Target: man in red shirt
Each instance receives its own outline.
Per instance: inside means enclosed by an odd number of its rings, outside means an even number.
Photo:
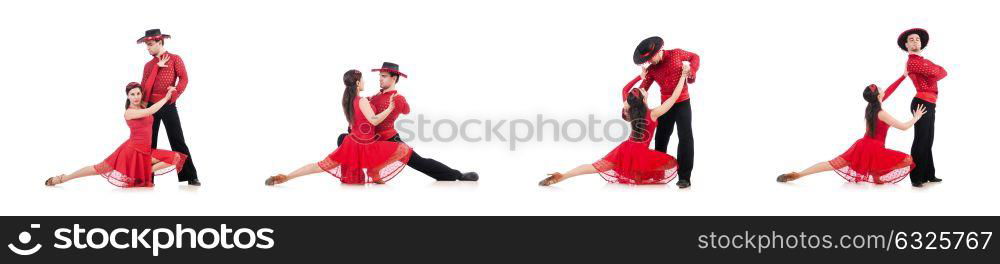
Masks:
[[[186,181],[189,185],[200,186],[201,184],[198,178],[191,154],[185,142],[176,104],[177,99],[185,92],[188,81],[188,77],[184,63],[180,56],[167,52],[163,45],[165,39],[169,39],[170,35],[162,34],[159,29],[151,29],[146,31],[143,37],[138,39],[136,43],[145,43],[146,49],[153,58],[143,66],[142,88],[146,103],[155,102],[163,98],[171,87],[176,89],[168,103],[153,115],[154,119],[152,127],[152,147],[156,149],[160,123],[163,122],[169,141],[172,150],[187,155],[188,159],[178,174],[179,181]]]
[[[915,187],[919,187],[928,182],[941,182],[942,180],[936,177],[932,151],[934,136],[934,127],[936,112],[936,101],[938,97],[938,81],[946,77],[947,73],[944,68],[921,56],[922,51],[927,45],[929,41],[929,34],[925,29],[915,28],[902,32],[897,39],[897,45],[909,54],[906,66],[906,71],[917,91],[915,98],[911,101],[911,110],[915,110],[918,105],[923,105],[926,109],[924,116],[914,125],[915,135],[911,150],[911,155],[916,166],[915,170],[910,175],[911,182]]]
[[[392,95],[397,94],[394,98],[394,109],[380,124],[376,126],[375,131],[379,140],[383,140],[397,142],[402,142],[400,137],[394,127],[395,121],[400,114],[409,114],[410,108],[404,96],[398,94],[395,86],[398,82],[400,76],[407,77],[404,73],[400,72],[397,64],[389,62],[384,62],[381,68],[371,70],[374,72],[379,72],[379,81],[381,90],[369,99],[373,109],[377,113],[381,112],[387,109]],[[439,181],[478,181],[479,177],[476,172],[469,172],[463,173],[433,159],[425,158],[413,151],[407,165],[416,170]],[[347,134],[341,134],[338,140],[338,147],[347,135]]]
[[[681,76],[683,63],[688,63],[690,67],[688,79],[675,105],[665,114],[658,118],[658,125],[654,137],[654,149],[665,153],[675,124],[677,125],[679,138],[677,154],[678,166],[678,179],[677,186],[681,188],[690,187],[691,172],[693,168],[694,146],[691,107],[687,84],[694,84],[700,64],[700,60],[697,54],[680,49],[662,50],[664,43],[662,38],[654,36],[643,40],[637,47],[633,55],[633,62],[638,65],[643,65],[641,73],[626,85],[622,91],[624,102],[628,92],[641,80],[640,88],[648,90],[654,82],[660,87],[661,102],[666,100],[672,92]]]

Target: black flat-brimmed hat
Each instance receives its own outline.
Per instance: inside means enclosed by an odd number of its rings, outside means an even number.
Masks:
[[[136,43],[142,43],[146,41],[151,40],[157,41],[158,40],[169,39],[171,36],[167,34],[162,34],[160,30],[161,29],[151,29],[145,31],[145,35],[137,40]]]
[[[634,64],[641,64],[646,62],[656,55],[656,52],[660,51],[663,47],[664,43],[663,39],[657,36],[652,37],[648,38],[639,43],[635,50],[633,57]]]
[[[908,35],[916,34],[920,37],[921,41],[921,49],[924,49],[928,45],[929,41],[929,36],[928,32],[924,29],[920,28],[914,28],[905,31],[901,33],[897,39],[897,43],[900,48],[905,51],[908,51],[905,45],[907,41]]]
[[[381,68],[370,70],[373,72],[387,72],[400,75],[401,76],[408,79],[407,75],[399,71],[399,65],[389,62],[384,62]]]

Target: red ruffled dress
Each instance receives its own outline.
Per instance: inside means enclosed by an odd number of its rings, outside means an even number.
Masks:
[[[152,176],[165,174],[175,169],[180,170],[188,157],[184,154],[166,150],[152,149],[151,144],[153,116],[127,120],[126,122],[130,129],[130,138],[119,146],[117,150],[100,163],[92,167],[112,184],[121,187],[153,187]],[[158,171],[152,171],[152,158],[173,165]]]
[[[878,184],[899,182],[907,176],[915,167],[911,156],[901,152],[885,148],[885,141],[889,127],[887,123],[880,121],[876,125],[874,138],[866,136],[856,141],[852,147],[829,163],[839,175],[850,182],[870,182]]]
[[[678,164],[675,158],[667,154],[649,148],[653,133],[657,126],[657,122],[647,113],[645,130],[643,132],[642,140],[637,141],[631,138],[622,143],[603,158],[592,164],[596,168],[603,178],[613,183],[632,184],[659,184],[668,183],[676,177]]]
[[[351,132],[339,147],[318,164],[323,170],[340,179],[342,183],[351,184],[378,183],[384,183],[390,180],[404,169],[412,153],[412,149],[407,145],[401,142],[383,141],[387,139],[380,139],[375,132],[375,127],[365,118],[360,109],[360,97],[356,97],[353,102],[354,112]]]

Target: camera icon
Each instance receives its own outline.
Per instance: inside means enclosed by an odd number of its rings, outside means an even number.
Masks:
[[[12,243],[8,244],[9,249],[16,254],[24,256],[34,254],[40,250],[42,246],[39,244],[35,244],[34,246],[27,249],[21,249],[17,246]],[[19,234],[18,239],[20,243],[26,245],[31,242],[32,236],[28,231],[24,231]],[[31,224],[30,227],[32,229],[39,229],[41,224]]]

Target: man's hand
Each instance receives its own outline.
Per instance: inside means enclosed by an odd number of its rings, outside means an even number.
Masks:
[[[166,63],[169,61],[169,56],[164,55],[164,56],[159,57],[159,60],[157,64],[158,66],[159,67],[164,68],[162,67],[167,67]]]

